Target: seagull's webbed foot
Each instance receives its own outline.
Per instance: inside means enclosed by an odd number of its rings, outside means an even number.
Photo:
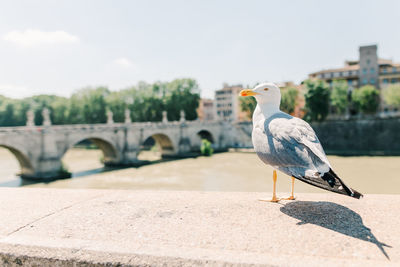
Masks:
[[[276,203],[280,201],[280,199],[276,197],[276,188],[277,174],[275,169],[273,172],[273,196],[271,200],[261,199],[259,199],[259,201],[263,201]]]
[[[293,196],[291,196],[287,198],[282,198],[282,200],[293,200],[297,199]]]
[[[272,199],[258,199],[259,201],[270,202],[277,203],[281,200],[283,199],[278,198],[275,196],[273,196]]]
[[[295,200],[296,198],[294,196],[294,183],[295,179],[296,178],[292,177],[292,185],[291,196],[287,198],[283,198],[283,200]]]

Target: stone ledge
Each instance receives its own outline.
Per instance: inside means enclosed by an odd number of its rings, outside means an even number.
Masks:
[[[159,265],[166,264],[172,266],[216,265],[319,266],[323,265],[332,266],[344,265],[359,266],[395,266],[400,264],[400,231],[399,227],[400,195],[367,195],[362,201],[335,194],[298,194],[298,200],[291,202],[287,201],[277,204],[257,201],[262,197],[269,197],[269,193],[150,191],[36,189],[20,188],[0,188],[0,266],[118,266]]]

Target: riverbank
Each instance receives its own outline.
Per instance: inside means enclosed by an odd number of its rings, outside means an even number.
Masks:
[[[79,176],[71,179],[60,180],[48,183],[40,183],[28,186],[35,187],[97,189],[123,189],[146,190],[183,190],[206,191],[223,191],[268,192],[272,190],[272,167],[266,165],[259,160],[255,153],[242,153],[232,152],[215,154],[211,157],[203,157],[183,159],[158,163],[137,168],[131,168],[102,172],[102,165],[99,161],[102,152],[96,150],[79,150],[72,150],[66,155],[65,162],[69,171],[78,172]],[[344,180],[348,185],[363,193],[400,194],[400,180],[398,174],[398,166],[400,166],[400,157],[349,157],[327,156],[335,170]],[[281,192],[289,192],[291,184],[289,176],[279,173],[277,187]],[[295,191],[306,193],[320,193],[327,192],[301,182],[296,182]],[[92,173],[84,171],[89,169],[94,169]]]
[[[64,163],[68,170],[72,172],[74,177],[70,179],[59,180],[51,182],[42,182],[33,184],[29,181],[10,176],[19,170],[18,164],[11,154],[3,148],[0,152],[0,185],[10,187],[27,186],[31,187],[97,189],[167,190],[221,191],[270,192],[272,188],[272,168],[262,163],[254,153],[247,153],[231,152],[215,154],[211,157],[201,157],[159,162],[138,168],[110,169],[104,169],[100,159],[102,154],[100,150],[71,149],[64,158]],[[400,180],[398,174],[398,166],[400,166],[400,157],[350,157],[328,156],[337,173],[344,179],[347,184],[363,193],[370,194],[400,194]],[[305,193],[323,193],[326,192],[301,182],[296,182],[294,191]],[[279,191],[290,192],[290,178],[279,172],[277,187]],[[147,160],[157,160],[156,153],[138,155]]]
[[[138,266],[167,264],[171,266],[222,265],[244,266],[257,264],[279,266],[293,265],[298,266],[398,266],[400,262],[400,232],[398,225],[400,210],[400,197],[396,195],[366,195],[364,199],[358,200],[335,194],[297,194],[297,201],[284,201],[279,204],[257,201],[270,195],[263,193],[193,192],[105,190],[72,190],[58,189],[0,188],[0,219],[0,266],[87,266],[91,264],[98,266]]]

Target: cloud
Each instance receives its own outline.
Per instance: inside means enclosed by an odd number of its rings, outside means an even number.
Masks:
[[[134,64],[129,59],[122,57],[120,58],[119,58],[115,60],[114,59],[114,64],[116,64],[123,67],[128,68],[133,66]]]
[[[3,40],[8,41],[21,46],[28,47],[46,44],[53,44],[74,43],[78,43],[80,39],[76,36],[71,34],[64,31],[53,31],[47,32],[39,30],[29,29],[24,31],[12,31],[7,33],[3,36]]]

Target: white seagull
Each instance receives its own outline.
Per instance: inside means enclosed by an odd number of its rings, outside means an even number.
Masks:
[[[257,105],[253,114],[253,123],[252,140],[255,151],[261,160],[274,168],[273,175],[273,193],[272,202],[278,202],[279,200],[276,196],[276,182],[277,178],[276,169],[292,177],[292,189],[291,196],[286,199],[294,200],[294,178],[298,179],[306,183],[334,192],[350,196],[358,199],[364,195],[349,187],[335,174],[315,133],[309,124],[301,119],[292,116],[281,111],[280,110],[281,93],[279,88],[273,83],[264,83],[257,86],[253,89],[247,89],[240,92],[240,96],[254,96],[257,101]]]

